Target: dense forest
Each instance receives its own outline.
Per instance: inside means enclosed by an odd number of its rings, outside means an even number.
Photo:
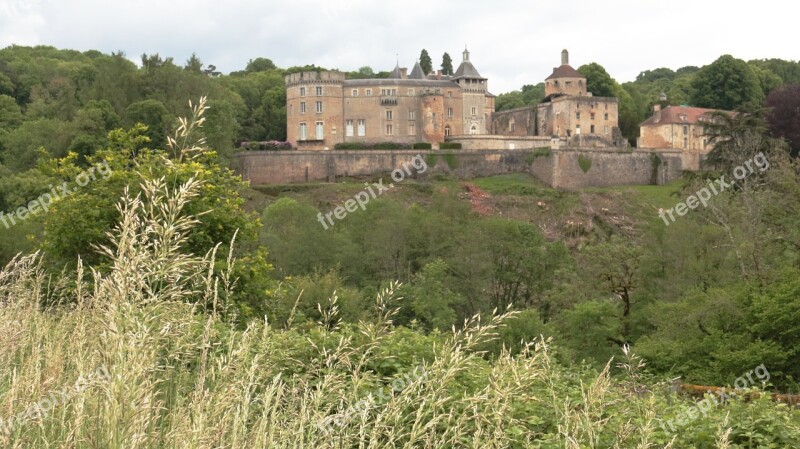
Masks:
[[[714,172],[690,173],[668,185],[556,191],[523,174],[462,181],[442,176],[407,181],[329,229],[319,226],[318,213],[335,207],[378,179],[346,179],[334,184],[250,186],[226,166],[239,140],[283,140],[285,131],[283,74],[304,68],[279,69],[265,57],[251,60],[244,71],[223,75],[194,57],[183,66],[156,55],[145,55],[139,68],[122,55],[15,46],[0,51],[0,257],[6,266],[0,274],[0,442],[5,447],[153,448],[168,447],[424,447],[428,448],[793,447],[800,438],[800,413],[758,391],[798,393],[800,386],[800,162],[792,156],[800,97],[798,63],[774,60],[745,62],[725,56],[703,68],[644,71],[635,82],[619,85],[597,64],[580,67],[596,95],[605,89],[632,103],[631,125],[665,92],[670,103],[740,110],[712,124]],[[760,168],[669,225],[658,215],[758,158]],[[686,383],[728,387],[733,396],[718,404],[670,394],[670,380],[679,377]],[[498,98],[498,105],[513,107],[537,101],[536,85]],[[50,396],[50,413],[34,406]],[[348,76],[378,76],[365,68]]]

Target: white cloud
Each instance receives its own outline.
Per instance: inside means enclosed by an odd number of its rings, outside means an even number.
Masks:
[[[490,79],[490,89],[497,94],[542,81],[559,62],[561,48],[569,48],[573,67],[590,62],[600,62],[618,81],[632,80],[642,70],[664,67],[677,68],[688,65],[705,65],[726,52],[745,59],[777,57],[797,59],[792,22],[800,10],[796,3],[773,0],[764,0],[759,3],[715,0],[687,3],[611,0],[601,3],[584,0],[569,3],[513,0],[495,4],[481,0],[387,0],[380,2],[357,0],[336,3],[319,0],[233,0],[225,2],[206,0],[164,2],[160,0],[0,0],[0,46],[44,44],[81,50],[97,49],[106,52],[124,50],[133,61],[145,52],[171,56],[181,64],[195,51],[202,60],[224,72],[242,69],[250,58],[268,57],[281,66],[312,64],[352,71],[367,64],[377,71],[391,69],[399,53],[401,65],[411,67],[423,47],[427,49],[438,67],[443,52],[448,51],[458,65],[464,45],[468,43],[476,68]]]

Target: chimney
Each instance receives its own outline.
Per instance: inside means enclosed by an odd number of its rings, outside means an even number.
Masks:
[[[655,104],[653,108],[654,112],[654,123],[659,123],[661,119],[661,105],[659,104]]]
[[[569,65],[569,55],[568,50],[564,49],[561,54],[561,65]]]
[[[408,78],[407,71],[408,73],[408,69],[406,68],[401,68],[400,71],[401,79],[406,79]]]

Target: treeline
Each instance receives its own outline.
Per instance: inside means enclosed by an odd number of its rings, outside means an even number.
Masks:
[[[157,54],[141,56],[141,68],[129,60],[123,53],[104,54],[97,51],[82,52],[44,47],[29,47],[13,46],[0,50],[0,161],[6,170],[20,172],[33,167],[38,157],[38,148],[43,147],[51,157],[62,157],[71,151],[85,157],[104,144],[108,131],[118,128],[128,128],[139,122],[147,125],[152,148],[163,148],[168,130],[172,128],[176,118],[185,111],[188,101],[206,95],[210,98],[206,132],[210,146],[220,151],[229,150],[238,141],[285,140],[285,92],[283,78],[287,70],[279,69],[268,59],[260,58],[250,61],[245,70],[222,76],[213,66],[205,66],[195,55],[183,64]]]
[[[640,123],[652,115],[653,106],[658,103],[665,105],[682,105],[727,110],[763,105],[774,107],[783,102],[781,88],[800,83],[800,62],[777,59],[752,60],[747,62],[725,54],[709,65],[702,67],[688,66],[677,69],[661,68],[641,72],[633,82],[619,83],[600,64],[592,63],[581,66],[577,70],[587,77],[587,89],[596,96],[614,96],[619,98],[620,115],[619,124],[624,136],[633,144],[638,136]],[[526,85],[520,90],[499,95],[496,102],[497,111],[538,104],[544,96],[544,83]],[[777,135],[785,138],[787,130],[777,120],[770,120]]]

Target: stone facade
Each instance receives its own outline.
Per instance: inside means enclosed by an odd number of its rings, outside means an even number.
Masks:
[[[311,151],[252,151],[236,153],[234,164],[235,170],[254,185],[299,183],[321,181],[334,182],[338,177],[359,176],[383,176],[420,155],[433,166],[421,176],[429,177],[444,173],[463,179],[511,173],[529,173],[553,187],[570,190],[602,186],[663,184],[680,177],[682,167],[679,149],[648,153],[642,152],[564,148],[550,151],[524,149],[469,150],[449,152],[418,150],[380,150],[315,152]]]
[[[570,66],[568,53],[565,49],[562,53],[562,65],[553,69],[553,73],[545,81],[545,90],[546,96],[542,102],[534,107],[525,107],[507,111],[493,113],[491,130],[495,134],[506,136],[535,136],[565,139],[575,139],[574,145],[583,146],[578,140],[591,142],[589,146],[624,146],[625,144],[618,127],[619,117],[618,100],[612,97],[594,97],[591,93],[586,91],[586,78]]]
[[[462,63],[452,77],[439,74],[424,75],[417,62],[410,75],[398,66],[387,79],[346,80],[343,73],[330,71],[296,73],[285,76],[287,100],[287,140],[299,149],[316,150],[333,149],[336,144],[346,142],[358,142],[368,144],[383,142],[412,143],[425,141],[437,146],[446,136],[468,134],[479,135],[488,133],[489,118],[494,111],[494,97],[488,90],[488,80],[480,75],[469,59],[469,52],[465,50]]]
[[[661,104],[656,104],[653,115],[640,125],[640,136],[637,142],[637,146],[640,150],[647,151],[670,149],[680,149],[684,170],[701,171],[703,161],[713,147],[705,134],[704,126],[713,120],[712,112],[721,112],[733,114],[729,111],[717,111],[709,109],[681,106],[669,106],[661,110]]]

